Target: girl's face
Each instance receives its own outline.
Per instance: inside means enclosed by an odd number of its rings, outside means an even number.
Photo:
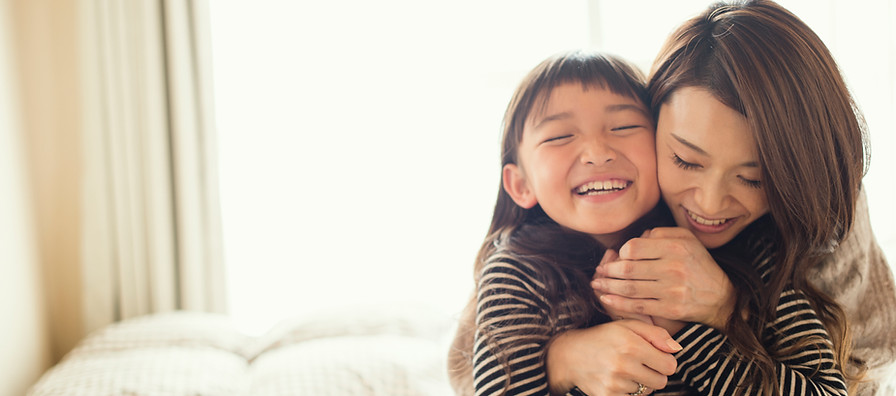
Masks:
[[[658,177],[663,197],[671,210],[678,226],[691,230],[706,248],[716,248],[728,242],[747,226],[768,211],[768,204],[762,186],[760,167],[755,141],[745,117],[725,105],[703,88],[686,87],[678,89],[660,109],[657,130]]]
[[[525,125],[519,149],[519,164],[506,164],[503,174],[504,187],[517,204],[525,208],[530,208],[537,204],[557,223],[567,228],[594,235],[602,244],[609,245],[618,242],[618,233],[651,210],[659,201],[659,191],[657,182],[654,131],[645,106],[639,101],[598,88],[585,89],[580,83],[568,83],[554,88],[543,112],[531,114]]]

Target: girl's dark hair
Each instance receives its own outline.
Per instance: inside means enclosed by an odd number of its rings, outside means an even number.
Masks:
[[[538,204],[528,210],[517,205],[503,188],[499,175],[498,197],[489,229],[474,264],[474,278],[477,285],[484,265],[490,258],[499,257],[522,261],[533,266],[545,288],[545,308],[552,320],[568,316],[575,327],[583,327],[596,319],[604,318],[589,281],[605,249],[592,236],[561,227],[547,216]],[[614,93],[634,99],[646,106],[646,79],[640,70],[623,60],[610,55],[580,51],[557,54],[547,59],[534,68],[521,82],[509,103],[504,116],[501,151],[501,166],[518,163],[518,153],[526,120],[543,110],[554,88],[567,83],[581,84],[587,89],[606,89]],[[449,367],[459,367],[457,373],[469,375],[463,368],[469,365],[469,354],[472,349],[473,333],[457,336],[449,358]],[[488,341],[510,377],[505,351],[533,339],[551,335],[522,333],[514,334],[502,330],[502,335],[515,340],[511,343]],[[477,302],[474,294],[460,318],[460,328],[473,329]],[[466,393],[471,387],[468,379],[452,377],[452,382],[458,392]],[[645,220],[637,222],[628,228],[633,236],[654,220],[649,214]],[[489,341],[488,328],[480,328],[480,332]],[[557,329],[553,322],[546,327]]]
[[[844,313],[833,299],[812,287],[807,280],[808,269],[817,264],[843,240],[852,225],[857,197],[866,167],[867,139],[865,124],[828,49],[815,33],[796,16],[772,1],[758,0],[715,4],[698,16],[684,23],[664,44],[654,64],[648,87],[654,116],[680,87],[697,87],[709,91],[720,101],[745,116],[756,141],[762,170],[762,178],[771,218],[770,232],[775,235],[774,273],[768,286],[752,290],[743,277],[732,273],[747,271],[729,263],[726,268],[737,290],[737,311],[752,304],[760,308],[759,314],[746,321],[739,315],[733,315],[727,331],[738,352],[756,361],[763,372],[764,395],[778,391],[772,356],[784,351],[767,351],[757,337],[764,325],[771,321],[781,292],[790,285],[806,294],[832,336],[841,367],[846,367],[851,343]],[[844,375],[851,381],[860,375]]]

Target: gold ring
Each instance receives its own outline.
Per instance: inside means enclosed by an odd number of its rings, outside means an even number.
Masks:
[[[638,389],[637,391],[633,393],[629,393],[629,395],[634,396],[639,396],[643,395],[643,394],[647,388],[646,386],[640,383],[637,383],[638,387]]]

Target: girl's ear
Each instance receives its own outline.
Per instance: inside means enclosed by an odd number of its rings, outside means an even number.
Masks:
[[[538,203],[534,193],[530,188],[521,168],[515,164],[506,164],[503,169],[502,177],[503,187],[517,205],[525,209],[530,209]]]

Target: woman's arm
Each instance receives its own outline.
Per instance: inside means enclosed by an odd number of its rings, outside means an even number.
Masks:
[[[784,356],[773,357],[776,361],[775,375],[782,393],[788,395],[846,395],[847,391],[842,373],[837,365],[829,335],[806,298],[800,293],[791,289],[783,293],[777,308],[776,320],[767,327],[763,334],[764,342],[770,342],[775,350],[787,352]],[[669,392],[684,385],[690,387],[705,395],[723,395],[734,394],[735,387],[746,387],[746,394],[757,394],[763,382],[771,379],[757,373],[758,367],[750,361],[733,353],[733,347],[723,333],[709,326],[691,323],[675,336],[684,349],[676,355],[679,364],[677,372],[670,380]],[[796,345],[803,345],[798,348],[792,348]]]
[[[672,340],[664,329],[637,320],[627,319],[611,322],[588,328],[570,330],[556,336],[549,346],[546,361],[548,377],[551,389],[556,393],[565,393],[575,385],[586,394],[590,396],[631,393],[637,389],[638,382],[652,389],[664,388],[667,382],[667,377],[675,372],[676,363],[671,353],[681,350],[681,346]]]
[[[815,287],[835,299],[846,313],[852,331],[853,347],[851,358],[868,366],[871,381],[861,383],[855,394],[861,396],[874,395],[880,385],[877,370],[884,371],[896,362],[896,291],[893,274],[871,228],[866,197],[863,189],[857,201],[855,219],[848,237],[831,255],[809,271],[808,279]]]
[[[592,396],[635,392],[638,383],[660,385],[665,383],[665,377],[675,372],[675,361],[671,354],[660,350],[649,341],[674,351],[667,343],[672,339],[663,329],[633,320],[619,321],[600,325],[581,331],[574,331],[555,337],[560,332],[570,328],[562,322],[552,326],[545,309],[539,282],[531,276],[531,270],[519,263],[496,262],[486,264],[478,289],[476,322],[477,326],[472,362],[475,394],[492,394],[501,391],[507,383],[510,395],[526,391],[539,395],[567,393],[574,383],[562,380],[567,370],[552,371],[552,382],[558,385],[549,389],[545,359],[556,360],[563,357],[552,352],[547,356],[549,342],[552,351],[577,350],[599,351],[598,355],[590,355],[589,367],[602,371],[596,387],[581,389]],[[498,357],[502,347],[516,340],[513,330],[520,330],[533,335],[513,349],[505,350],[507,366],[502,365]],[[575,365],[561,365],[556,368],[575,369]]]

